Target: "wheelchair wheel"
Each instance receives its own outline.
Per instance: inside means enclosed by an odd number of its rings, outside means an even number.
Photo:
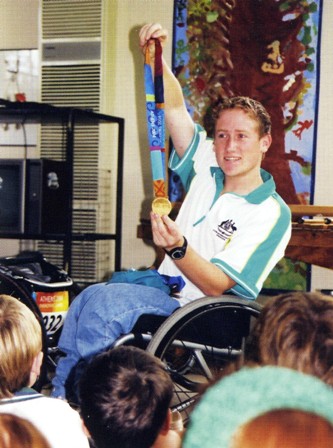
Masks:
[[[4,274],[5,273],[0,272],[0,294],[4,294],[9,295],[17,299],[28,307],[35,315],[40,324],[42,332],[43,354],[44,352],[43,364],[42,364],[40,376],[36,383],[32,386],[35,390],[40,391],[47,382],[47,364],[48,350],[47,335],[42,315],[36,303],[31,296],[32,292],[29,287],[21,282],[15,280],[9,276]]]
[[[185,424],[202,387],[207,382],[213,380],[219,375],[226,365],[243,354],[246,339],[255,320],[261,312],[261,306],[257,303],[230,296],[223,296],[219,298],[206,297],[196,300],[175,311],[161,326],[154,335],[146,350],[161,359],[166,365],[174,382],[174,396],[172,407],[181,413]]]

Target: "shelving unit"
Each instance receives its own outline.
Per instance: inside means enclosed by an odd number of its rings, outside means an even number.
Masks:
[[[121,270],[121,249],[123,178],[124,129],[125,122],[123,118],[97,113],[83,109],[67,107],[58,107],[43,103],[29,102],[11,102],[0,98],[0,123],[11,124],[34,124],[61,125],[65,130],[65,160],[68,165],[68,227],[66,232],[61,234],[32,234],[26,233],[6,234],[0,233],[0,238],[10,239],[43,240],[63,241],[63,267],[71,276],[72,264],[72,241],[81,241],[115,240],[115,253],[114,266],[115,270]],[[73,231],[73,168],[75,149],[75,125],[88,125],[114,122],[118,127],[117,149],[116,194],[115,233],[82,233]]]

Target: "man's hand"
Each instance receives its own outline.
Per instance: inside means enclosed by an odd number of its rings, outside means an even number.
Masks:
[[[194,124],[192,118],[187,109],[184,99],[182,89],[177,79],[169,66],[166,62],[162,53],[163,71],[164,94],[165,104],[165,117],[166,127],[175,149],[179,157],[181,158],[190,144],[194,134]],[[148,45],[149,53],[150,66],[154,71],[155,53],[155,44],[153,39],[159,39],[163,48],[168,38],[168,31],[162,27],[159,23],[150,23],[143,26],[139,32],[139,44],[144,56]]]
[[[184,275],[198,287],[202,291],[204,295],[211,296],[219,296],[225,291],[231,288],[235,285],[235,281],[226,275],[222,270],[212,263],[202,257],[189,245],[186,252],[186,256],[178,260],[173,260]],[[184,242],[184,238],[176,223],[167,216],[160,216],[151,212],[151,218],[153,237],[154,242],[157,246],[165,249],[169,251],[176,247],[181,247]]]
[[[152,226],[153,240],[156,246],[169,250],[175,247],[181,246],[184,241],[183,236],[175,222],[165,215],[161,217],[160,215],[151,212],[151,222]]]
[[[151,23],[143,26],[139,33],[139,44],[144,55],[148,44],[149,48],[151,58],[155,57],[154,56],[154,50],[155,48],[153,39],[159,39],[161,43],[162,47],[168,38],[168,32],[165,28],[164,30],[161,25],[157,23]]]

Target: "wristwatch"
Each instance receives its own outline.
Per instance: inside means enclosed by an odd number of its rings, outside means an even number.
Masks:
[[[168,256],[169,256],[174,260],[179,260],[183,258],[185,256],[188,243],[186,238],[183,235],[184,241],[184,242],[182,246],[173,248],[169,251],[165,249],[164,250]]]

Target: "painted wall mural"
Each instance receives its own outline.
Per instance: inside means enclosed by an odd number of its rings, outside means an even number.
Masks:
[[[274,175],[279,193],[290,204],[302,203],[307,204],[311,202],[313,190],[314,164],[316,141],[316,116],[317,112],[319,35],[321,6],[319,1],[291,0],[175,0],[173,68],[182,86],[188,106],[195,120],[204,123],[206,128],[211,129],[209,113],[211,104],[220,97],[240,95],[249,96],[262,102],[271,115],[273,143],[263,163],[263,167]]]

